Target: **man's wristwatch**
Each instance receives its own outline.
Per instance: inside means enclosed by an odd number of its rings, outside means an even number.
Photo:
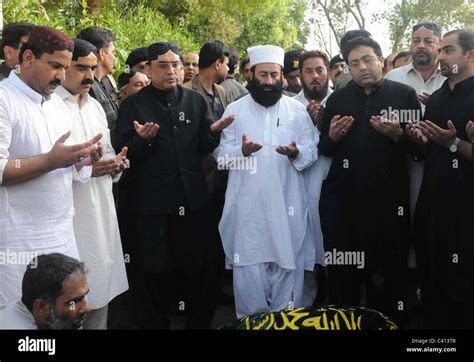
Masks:
[[[457,137],[456,137],[453,143],[449,148],[450,151],[454,153],[457,152],[458,146],[460,142],[460,139]]]

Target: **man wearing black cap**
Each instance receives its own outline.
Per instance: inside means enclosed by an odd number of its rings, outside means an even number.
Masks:
[[[140,71],[131,70],[128,72],[124,72],[118,77],[118,81],[119,89],[121,94],[122,100],[136,93],[150,83],[148,76],[144,72]]]
[[[129,55],[126,60],[126,66],[128,71],[139,71],[144,72],[145,70],[145,66],[148,59],[148,52],[147,47],[139,47],[141,48],[134,49]]]
[[[8,77],[11,70],[15,68],[19,65],[19,60],[18,58],[21,45],[27,42],[30,33],[34,26],[33,24],[27,23],[13,23],[6,26],[5,27],[2,32],[2,38],[0,44],[0,58],[5,60],[0,66],[0,81]]]
[[[71,134],[68,122],[68,114],[60,98],[53,93],[57,87],[65,77],[65,69],[70,66],[74,42],[60,31],[47,27],[39,26],[32,29],[27,43],[22,46],[19,57],[20,63],[20,73],[11,72],[8,78],[0,82],[0,250],[2,254],[10,252],[34,255],[41,253],[58,252],[78,258],[78,253],[73,230],[73,216],[74,212],[72,182],[76,180],[86,182],[90,178],[95,157],[90,157],[95,153],[101,153],[99,141],[102,136],[100,133],[85,143],[73,145],[64,145]],[[19,297],[21,293],[21,280],[27,263],[8,263],[0,263],[0,305]]]
[[[345,67],[345,62],[340,53],[331,59],[329,65],[329,77],[332,83],[332,88],[334,89],[344,71]]]
[[[288,84],[284,90],[286,91],[286,95],[290,96],[294,96],[302,90],[302,86],[300,78],[299,63],[300,56],[304,53],[304,49],[299,49],[297,50],[293,50],[285,53],[283,74]]]
[[[209,328],[214,313],[216,281],[209,280],[208,261],[209,238],[207,233],[209,194],[201,163],[201,155],[207,155],[218,145],[221,131],[233,121],[233,115],[212,123],[206,100],[197,93],[178,85],[178,71],[181,66],[179,50],[175,43],[159,42],[149,46],[146,70],[151,78],[151,84],[125,100],[121,107],[118,120],[118,147],[127,146],[130,163],[129,175],[131,208],[134,212],[136,240],[131,254],[131,267],[136,278],[130,277],[131,288],[142,300],[140,306],[144,311],[143,327],[166,328],[170,326],[168,308],[172,289],[171,280],[178,273],[183,274],[185,294],[180,296],[178,308],[186,313],[186,328]]]

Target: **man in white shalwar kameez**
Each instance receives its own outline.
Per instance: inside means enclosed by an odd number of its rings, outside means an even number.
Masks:
[[[305,263],[304,284],[302,305],[306,307],[314,304],[318,291],[319,286],[317,282],[325,279],[325,270],[321,267],[325,266],[325,252],[319,212],[319,202],[322,184],[328,173],[331,165],[331,158],[319,154],[317,162],[303,172],[307,191],[308,203],[308,230],[303,244],[304,246]],[[327,100],[332,93],[328,80],[329,59],[327,55],[320,51],[308,51],[299,59],[300,77],[303,88],[294,98],[303,104],[311,114],[315,143],[318,143],[320,133],[317,127],[317,122],[321,120]]]
[[[226,110],[224,116],[235,114],[235,121],[222,133],[220,145],[213,153],[219,167],[230,169],[224,209],[219,228],[226,256],[227,267],[233,269],[233,276],[236,313],[238,317],[300,306],[295,302],[303,298],[296,295],[295,286],[303,284],[296,277],[303,278],[304,260],[302,244],[307,230],[307,199],[302,171],[316,162],[317,154],[310,118],[305,108],[298,102],[282,94],[282,72],[284,52],[280,47],[269,45],[249,48],[248,52],[254,75],[249,94],[231,104]]]
[[[104,157],[94,165],[91,180],[87,183],[74,182],[73,189],[75,211],[74,220],[74,230],[80,257],[89,270],[88,277],[90,292],[88,296],[88,302],[92,309],[84,325],[84,329],[107,329],[108,303],[114,298],[128,289],[128,284],[117,218],[112,190],[112,178],[118,179],[125,168],[126,148],[117,157],[111,143],[105,112],[99,102],[92,98],[88,94],[94,79],[94,69],[97,65],[96,47],[89,42],[79,39],[74,39],[74,50],[71,65],[66,71],[66,78],[55,92],[63,101],[69,115],[70,126],[73,134],[72,139],[77,142],[84,142],[93,135],[99,133],[103,134],[102,142],[105,150]]]
[[[73,230],[73,216],[74,212],[72,184],[73,179],[83,182],[88,181],[92,172],[93,154],[100,153],[100,134],[85,143],[68,146],[64,144],[70,134],[66,115],[61,99],[52,93],[64,78],[64,71],[69,65],[72,57],[73,41],[57,30],[46,27],[39,26],[32,29],[28,42],[22,46],[20,54],[20,73],[11,72],[9,77],[0,83],[0,305],[21,297],[21,285],[24,272],[29,261],[18,256],[25,255],[31,256],[56,252],[79,258]]]

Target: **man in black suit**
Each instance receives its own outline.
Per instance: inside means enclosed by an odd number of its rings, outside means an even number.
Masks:
[[[184,276],[184,294],[179,302],[179,309],[186,311],[186,328],[209,328],[214,313],[216,280],[210,278],[206,268],[209,260],[209,239],[207,235],[209,215],[209,195],[206,181],[201,164],[201,156],[211,153],[219,144],[221,131],[233,121],[233,115],[212,123],[205,99],[197,92],[178,86],[178,70],[182,67],[178,48],[174,43],[160,42],[151,45],[148,49],[148,61],[145,70],[152,80],[151,84],[125,100],[121,107],[118,120],[118,147],[127,146],[130,163],[128,182],[132,211],[135,223],[133,240],[128,240],[133,246],[130,258],[137,281],[144,279],[141,292],[148,302],[148,309],[143,313],[146,317],[145,327],[169,328],[168,303],[172,293],[171,281],[177,272]],[[131,282],[133,289],[134,277]]]

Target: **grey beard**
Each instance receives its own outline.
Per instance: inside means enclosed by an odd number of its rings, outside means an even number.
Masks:
[[[46,320],[47,323],[41,327],[41,329],[68,330],[76,330],[82,328],[79,322],[82,318],[77,319],[73,319],[61,317],[58,317],[54,311],[54,307],[51,307],[51,311]]]

